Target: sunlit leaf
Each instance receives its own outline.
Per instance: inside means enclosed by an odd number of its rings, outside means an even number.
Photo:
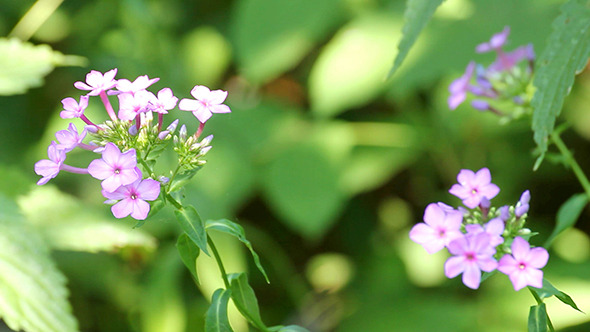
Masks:
[[[530,308],[528,320],[528,332],[544,332],[548,331],[547,324],[547,319],[546,306],[544,302],[540,304],[535,306],[531,306]]]
[[[435,11],[444,0],[408,0],[406,3],[406,9],[404,14],[405,22],[402,32],[403,36],[398,45],[398,53],[394,61],[393,68],[389,71],[389,76],[393,75],[396,70],[400,67],[403,61],[416,40],[423,29],[430,20]]]
[[[68,291],[65,286],[67,280],[56,267],[51,258],[47,247],[40,237],[29,227],[18,213],[16,204],[0,196],[0,259],[0,318],[12,329],[16,331],[23,330],[29,332],[63,332],[78,331],[77,323],[67,299]]]
[[[192,240],[188,236],[185,232],[179,236],[177,241],[176,246],[183,262],[198,283],[198,275],[196,269],[196,260],[199,256],[200,250]]]
[[[209,255],[207,247],[207,236],[204,225],[199,215],[196,210],[193,206],[186,206],[181,210],[175,210],[174,212],[177,219],[180,225],[183,230],[194,243],[204,252]]]
[[[230,281],[231,297],[238,309],[251,324],[261,330],[266,330],[266,327],[261,318],[257,299],[253,289],[249,284],[245,273],[240,273],[238,274],[230,274],[228,277]]]
[[[547,298],[553,296],[557,297],[561,302],[570,306],[574,309],[581,312],[581,311],[570,296],[554,287],[550,282],[543,278],[543,287],[539,289],[533,288],[536,293],[538,294],[541,299]]]
[[[41,86],[43,83],[43,78],[57,66],[70,65],[83,65],[86,60],[80,57],[66,56],[53,50],[47,45],[35,45],[15,39],[0,38],[0,95],[9,95],[25,93],[28,89]]]
[[[557,219],[555,228],[549,237],[546,241],[544,245],[545,248],[548,248],[556,237],[568,228],[573,227],[581,214],[583,210],[588,203],[588,196],[584,193],[580,193],[574,195],[567,200],[559,209],[557,213]]]
[[[220,288],[214,292],[211,305],[206,315],[205,326],[205,332],[233,332],[228,319],[227,307],[231,294],[231,290],[222,289]]]
[[[554,128],[555,122],[561,111],[565,98],[569,93],[573,84],[575,75],[583,69],[588,61],[590,53],[590,6],[588,0],[570,0],[561,7],[561,14],[553,23],[553,30],[548,40],[546,47],[538,58],[533,85],[537,88],[530,105],[534,108],[532,128],[534,132],[534,138],[541,154],[534,167],[538,167],[547,149],[548,138]]]

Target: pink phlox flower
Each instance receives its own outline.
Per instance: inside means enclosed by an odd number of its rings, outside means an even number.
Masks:
[[[178,98],[174,96],[172,90],[169,88],[164,88],[159,91],[156,99],[155,97],[150,100],[150,105],[148,106],[149,110],[156,112],[160,114],[167,114],[169,110],[173,110],[172,109],[177,106]]]
[[[496,196],[500,191],[499,187],[491,182],[491,175],[488,168],[483,168],[475,173],[472,170],[462,169],[457,176],[458,184],[454,184],[449,191],[452,194],[462,199],[464,205],[472,209],[477,207],[481,202],[482,198],[484,197],[490,200]]]
[[[226,99],[228,92],[221,90],[210,91],[210,89],[204,86],[198,85],[191,90],[191,95],[197,100],[187,99],[182,99],[179,104],[179,109],[186,111],[191,111],[201,123],[205,123],[212,115],[212,113],[227,113],[231,112],[230,108],[222,103]]]
[[[116,85],[117,91],[112,91],[108,94],[114,95],[112,94],[129,93],[133,94],[142,90],[146,90],[150,86],[158,81],[161,78],[157,78],[149,79],[148,75],[143,75],[138,77],[132,82],[126,79],[121,79],[117,80],[117,84]]]
[[[34,165],[35,173],[43,177],[37,182],[37,185],[42,185],[46,184],[49,180],[56,177],[59,173],[64,162],[66,158],[66,152],[58,148],[56,142],[52,142],[49,146],[47,151],[49,159],[40,160]]]
[[[505,227],[504,221],[499,218],[493,218],[487,223],[483,226],[476,224],[469,224],[464,227],[468,235],[475,235],[483,232],[487,233],[490,237],[490,245],[495,248],[495,247],[504,242],[504,238],[502,237]]]
[[[468,287],[474,289],[478,289],[481,279],[481,271],[490,272],[497,268],[497,262],[493,257],[495,250],[490,244],[490,236],[486,232],[482,232],[474,235],[468,234],[449,243],[448,250],[453,256],[447,259],[444,266],[445,274],[448,278],[453,278],[462,273],[462,281]]]
[[[70,123],[67,130],[61,130],[56,132],[55,136],[59,142],[59,144],[57,144],[57,148],[68,152],[72,150],[77,146],[81,144],[87,133],[85,128],[80,135],[76,127],[73,123]]]
[[[101,184],[103,189],[107,192],[113,192],[121,186],[131,184],[142,176],[141,172],[137,166],[136,153],[135,149],[131,149],[123,153],[120,150],[115,144],[108,142],[102,152],[102,158],[94,160],[88,165],[88,172],[96,179],[103,180]]]
[[[488,52],[493,50],[497,51],[500,50],[505,43],[510,32],[510,27],[506,26],[503,31],[492,36],[489,42],[485,42],[480,44],[476,46],[476,53],[483,53]]]
[[[527,59],[530,61],[534,60],[534,52],[531,44],[519,47],[511,52],[502,53],[498,53],[496,60],[488,67],[488,72],[501,72],[510,70],[523,60]]]
[[[80,97],[80,102],[78,103],[74,98],[70,97],[65,98],[61,101],[64,109],[60,113],[60,117],[64,119],[69,118],[80,118],[83,114],[89,103],[89,96],[85,95]]]
[[[117,96],[119,100],[119,109],[118,116],[120,120],[127,120],[127,121],[135,119],[139,114],[149,111],[148,107],[150,102],[155,96],[150,92],[146,90],[141,90],[133,94],[129,93],[122,93]]]
[[[117,72],[117,68],[114,69],[110,70],[103,74],[101,72],[93,70],[86,76],[86,83],[79,81],[74,83],[74,85],[77,89],[84,90],[91,90],[88,94],[90,96],[98,96],[101,92],[106,91],[114,87],[118,83],[114,78]]]
[[[457,108],[466,98],[467,93],[470,89],[470,80],[473,75],[475,67],[475,62],[471,61],[467,66],[465,71],[463,75],[454,81],[449,85],[449,89],[450,95],[448,99],[448,104],[450,109],[453,110]]]
[[[515,237],[511,246],[512,254],[505,255],[499,260],[498,270],[503,273],[508,275],[516,292],[526,286],[530,286],[538,288],[542,288],[543,273],[540,269],[544,267],[548,261],[549,255],[546,249],[540,247],[536,247],[531,249],[529,243],[521,237]]]
[[[418,223],[412,228],[409,234],[410,239],[415,242],[422,245],[428,253],[432,254],[442,249],[452,241],[463,236],[460,229],[463,218],[463,214],[456,210],[446,208],[444,204],[441,205],[432,203],[426,207],[423,219],[425,223]]]
[[[103,195],[109,199],[104,203],[111,203],[119,201],[111,207],[111,211],[116,218],[123,218],[129,215],[138,220],[145,220],[150,210],[150,204],[145,201],[152,201],[158,198],[160,191],[160,184],[158,181],[151,179],[138,179],[130,184],[121,186],[113,192],[102,191]]]

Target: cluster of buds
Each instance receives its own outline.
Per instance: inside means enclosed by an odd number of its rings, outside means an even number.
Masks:
[[[146,90],[160,78],[149,79],[147,75],[140,76],[132,82],[126,79],[115,79],[117,68],[103,73],[92,70],[86,77],[86,82],[77,82],[73,85],[78,89],[90,92],[81,96],[79,100],[69,97],[62,100],[63,109],[59,115],[65,119],[78,118],[86,124],[81,134],[74,124],[70,123],[67,130],[60,130],[55,135],[56,139],[48,147],[48,158],[35,163],[35,172],[43,177],[36,184],[43,185],[63,171],[81,174],[88,174],[101,181],[102,193],[116,218],[130,216],[138,220],[146,219],[152,206],[146,201],[173,200],[172,195],[205,164],[203,157],[211,148],[212,135],[199,139],[207,120],[215,113],[230,113],[230,108],[223,104],[228,93],[221,90],[210,91],[207,87],[198,85],[191,90],[191,95],[196,99],[183,99],[179,102],[170,88],[163,88],[156,94]],[[173,120],[163,131],[164,116],[178,105],[179,110],[192,112],[199,121],[199,127],[193,135],[188,136],[186,125],[182,125],[176,134],[179,119]],[[76,147],[102,155],[84,168],[75,167],[65,164],[66,155]],[[154,166],[160,156],[171,144],[177,156],[178,167],[164,174],[156,174]],[[99,96],[109,118],[106,122],[95,124],[84,113],[92,96]],[[115,96],[118,100],[118,113],[114,111],[109,96]],[[88,143],[83,143],[88,135]]]
[[[491,206],[491,201],[500,191],[499,187],[491,182],[491,175],[489,169],[483,168],[476,172],[464,169],[457,176],[458,183],[450,188],[449,192],[461,199],[464,206],[455,208],[441,202],[429,204],[425,210],[423,222],[415,225],[409,233],[410,239],[423,246],[428,253],[434,253],[447,248],[451,255],[444,264],[445,275],[450,279],[462,274],[462,282],[469,288],[476,289],[480,286],[483,271],[488,273],[497,270],[508,275],[516,291],[528,286],[542,288],[543,273],[541,270],[547,263],[549,256],[547,251],[540,247],[531,248],[528,239],[535,234],[525,227],[530,198],[530,192],[526,190],[514,206],[504,206],[497,208]]]
[[[505,121],[518,118],[523,115],[531,112],[529,104],[533,92],[531,86],[535,56],[532,44],[521,46],[510,52],[505,52],[503,48],[507,40],[510,31],[510,27],[505,27],[503,31],[492,36],[490,41],[477,45],[475,49],[477,53],[496,52],[496,60],[486,68],[472,61],[468,64],[464,74],[450,84],[449,89],[450,95],[448,99],[448,105],[451,110],[455,109],[466,100],[468,92],[476,97],[471,102],[471,106],[480,111],[490,111],[501,117]]]

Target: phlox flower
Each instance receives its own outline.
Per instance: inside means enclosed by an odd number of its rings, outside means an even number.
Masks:
[[[133,94],[139,91],[147,89],[150,86],[160,80],[157,78],[149,79],[148,75],[143,75],[138,77],[132,82],[126,79],[121,79],[117,80],[116,87],[118,91],[111,91],[110,94],[129,93]]]
[[[47,151],[48,153],[48,159],[41,160],[36,163],[34,167],[36,174],[43,176],[37,183],[37,185],[42,185],[46,184],[49,180],[56,177],[59,173],[64,162],[66,158],[66,152],[58,148],[56,142],[52,142],[49,146]]]
[[[223,104],[226,98],[228,93],[222,90],[218,90],[210,91],[210,89],[204,86],[198,85],[191,90],[191,95],[197,100],[187,99],[182,99],[179,104],[179,109],[186,111],[191,111],[201,123],[205,123],[212,115],[212,113],[227,113],[231,112],[230,108],[226,105]]]
[[[57,148],[68,152],[72,150],[77,146],[82,143],[82,140],[86,137],[87,131],[85,128],[80,135],[76,127],[73,123],[70,123],[67,130],[61,130],[56,132],[55,136],[59,142],[59,144],[57,144]]]
[[[88,94],[90,96],[96,96],[114,87],[118,83],[114,78],[117,72],[117,68],[104,72],[104,76],[100,71],[91,70],[91,72],[87,74],[86,79],[86,83],[79,81],[74,83],[74,85],[77,89],[84,90],[91,90]]]
[[[463,236],[460,229],[463,218],[463,214],[459,211],[455,210],[444,204],[436,204],[432,203],[426,207],[423,219],[425,223],[418,223],[412,228],[409,234],[410,239],[415,242],[422,245],[428,253],[432,254],[442,249],[452,241]]]
[[[474,289],[478,289],[481,279],[481,271],[490,272],[497,268],[497,263],[493,256],[496,250],[490,244],[490,237],[487,233],[483,232],[475,235],[468,235],[459,238],[449,243],[448,250],[453,256],[447,259],[444,266],[445,274],[448,278],[453,278],[462,273],[462,281],[468,287]]]
[[[469,224],[465,226],[466,231],[468,235],[475,235],[481,233],[487,233],[490,237],[490,245],[495,248],[498,245],[504,242],[504,238],[502,236],[505,228],[503,219],[498,218],[493,218],[487,223],[483,226],[476,224]]]
[[[449,191],[452,194],[462,199],[464,205],[470,208],[475,208],[480,204],[483,197],[484,197],[490,200],[496,196],[500,191],[499,187],[491,182],[491,175],[488,168],[483,168],[475,173],[472,170],[462,169],[459,173],[457,177],[458,184],[454,184]]]
[[[74,98],[70,97],[65,98],[61,101],[64,109],[60,113],[60,117],[64,119],[69,118],[80,118],[83,114],[89,103],[89,96],[85,95],[80,97],[80,102],[78,103]]]
[[[103,180],[101,184],[105,192],[113,192],[121,186],[130,184],[141,178],[141,172],[137,166],[136,153],[135,149],[131,149],[123,153],[120,150],[115,144],[108,142],[102,152],[102,158],[94,160],[88,165],[88,172],[96,179]]]
[[[178,98],[174,96],[172,90],[169,88],[164,88],[159,91],[156,99],[155,95],[150,101],[150,105],[147,107],[152,111],[161,114],[167,114],[169,110],[172,110],[176,105],[178,101]]]
[[[467,66],[465,72],[462,76],[455,80],[449,85],[449,89],[450,95],[448,99],[448,104],[450,109],[453,110],[457,108],[466,98],[467,93],[470,88],[470,80],[473,75],[475,67],[475,62],[471,61]]]
[[[142,90],[133,94],[129,93],[122,93],[117,96],[119,100],[119,109],[118,116],[120,120],[133,120],[141,113],[148,111],[149,101],[156,97],[151,93],[146,90]]]
[[[500,260],[498,266],[498,270],[503,273],[508,275],[516,292],[526,286],[530,286],[538,288],[542,288],[543,273],[540,269],[544,267],[547,263],[549,255],[546,249],[540,247],[536,247],[531,249],[529,243],[521,237],[515,237],[511,246],[512,254],[504,255]]]
[[[145,220],[150,210],[150,204],[145,201],[154,201],[159,196],[160,190],[160,184],[158,181],[151,179],[138,179],[130,184],[121,186],[113,192],[102,191],[104,197],[110,199],[105,202],[106,203],[118,202],[111,207],[111,211],[116,218],[123,218],[129,215],[138,220]]]

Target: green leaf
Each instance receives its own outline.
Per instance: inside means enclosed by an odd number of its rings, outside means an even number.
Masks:
[[[400,66],[418,37],[420,33],[429,21],[438,7],[445,0],[408,0],[407,3],[405,13],[404,12],[405,23],[402,30],[402,38],[398,45],[398,53],[394,61],[393,66],[388,75],[390,78]]]
[[[288,326],[278,326],[272,327],[268,330],[275,332],[273,331],[280,332],[308,332],[310,331],[302,327],[295,325],[290,325]]]
[[[19,214],[16,204],[0,195],[0,251],[0,318],[12,329],[16,331],[23,330],[29,332],[63,332],[78,331],[77,322],[71,312],[71,308],[67,299],[68,291],[65,285],[67,280],[56,267],[51,259],[49,251],[46,245],[39,236],[27,225]]]
[[[561,7],[561,14],[553,23],[553,30],[549,38],[545,49],[538,59],[533,84],[536,88],[531,104],[534,110],[532,126],[534,133],[534,139],[538,146],[541,154],[537,160],[536,165],[537,167],[543,158],[547,148],[548,137],[553,131],[556,119],[560,114],[565,98],[569,93],[573,84],[575,75],[585,67],[590,53],[590,6],[588,0],[570,0]]]
[[[188,269],[191,273],[197,282],[199,282],[199,280],[196,268],[196,260],[199,256],[200,250],[192,240],[188,236],[186,233],[182,233],[179,237],[177,241],[176,246],[183,262]]]
[[[198,167],[193,169],[185,171],[181,174],[177,174],[172,182],[168,191],[172,193],[177,191],[184,187],[196,174],[201,168],[202,167]]]
[[[194,243],[204,252],[209,255],[207,247],[207,236],[204,225],[201,219],[196,210],[193,206],[186,206],[181,210],[175,210],[174,212],[177,219],[180,225],[183,230]]]
[[[227,275],[230,281],[231,297],[235,305],[245,318],[255,327],[263,331],[267,330],[267,329],[261,318],[257,299],[253,289],[249,284],[245,273],[240,273],[234,274]]]
[[[543,287],[539,289],[537,288],[533,288],[542,300],[543,299],[553,296],[557,297],[561,302],[570,306],[574,309],[578,311],[582,312],[578,307],[570,296],[554,287],[550,282],[543,278]]]
[[[235,237],[245,245],[249,249],[251,253],[256,266],[263,275],[268,283],[269,283],[268,277],[265,271],[260,262],[259,256],[254,250],[249,240],[245,237],[245,233],[243,227],[236,223],[226,219],[220,219],[218,220],[207,220],[205,226],[206,230],[212,229],[229,234]]]
[[[549,237],[543,245],[545,248],[549,248],[555,238],[561,233],[567,229],[574,226],[586,205],[588,204],[588,196],[584,193],[580,193],[574,195],[567,200],[559,209],[557,213],[557,218],[556,225],[553,231]]]
[[[548,331],[547,324],[547,318],[545,302],[540,304],[535,306],[531,306],[530,308],[528,320],[528,332],[544,332]]]
[[[220,288],[214,292],[212,301],[211,305],[206,314],[205,327],[205,332],[233,332],[229,322],[227,308],[228,304],[231,294],[231,290],[226,290]]]
[[[52,71],[55,66],[66,65],[84,65],[86,61],[83,57],[65,56],[59,52],[52,50],[50,46],[46,45],[36,45],[16,39],[0,38],[0,95],[6,95],[21,94],[25,93],[28,89],[41,86],[43,83],[43,77]]]

